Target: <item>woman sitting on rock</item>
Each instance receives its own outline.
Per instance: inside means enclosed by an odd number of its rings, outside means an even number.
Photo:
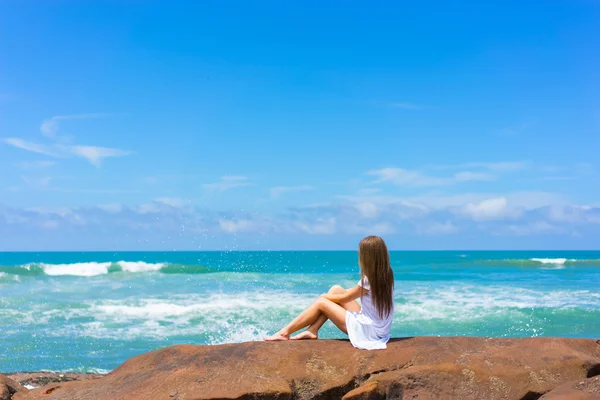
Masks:
[[[318,339],[318,331],[329,318],[340,330],[348,334],[351,343],[357,348],[370,350],[379,349],[385,349],[390,336],[394,310],[393,296],[394,290],[394,276],[390,264],[389,252],[385,243],[380,237],[370,236],[363,239],[359,245],[359,262],[361,278],[356,287],[347,290],[338,285],[332,286],[328,293],[320,296],[317,300],[285,327],[275,334],[264,339],[268,341],[275,341],[311,339]],[[290,339],[290,335],[304,327],[309,328]],[[361,298],[361,305],[355,300]]]

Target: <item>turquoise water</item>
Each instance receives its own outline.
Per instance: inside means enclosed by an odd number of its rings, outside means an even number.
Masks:
[[[0,253],[0,372],[31,370],[77,371],[109,371],[133,356],[161,347],[178,343],[213,344],[257,340],[278,329],[333,284],[354,285],[358,279],[357,252],[138,252],[106,253]],[[556,336],[600,338],[600,251],[463,252],[392,252],[391,257],[396,279],[395,312],[392,336],[437,335],[466,335],[504,337]],[[322,337],[344,337],[329,323],[323,328]]]

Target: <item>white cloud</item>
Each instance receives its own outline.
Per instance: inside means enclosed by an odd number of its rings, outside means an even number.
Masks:
[[[335,218],[332,217],[328,218],[318,218],[314,221],[308,222],[300,222],[296,223],[296,227],[302,231],[309,234],[316,235],[333,235],[336,231],[336,222]]]
[[[360,202],[353,205],[358,210],[361,215],[362,216],[366,218],[376,218],[379,213],[379,207],[372,202]]]
[[[500,219],[507,216],[508,204],[507,199],[503,197],[495,198],[484,200],[478,203],[468,203],[461,211],[476,220],[481,220]]]
[[[161,211],[161,208],[159,204],[153,203],[145,203],[147,204],[142,204],[137,207],[134,209],[137,213],[142,214],[150,214],[157,213]]]
[[[474,163],[466,164],[475,167],[479,167],[487,169],[491,171],[504,172],[511,172],[523,170],[529,167],[530,163],[523,161],[514,161],[510,162],[500,162]]]
[[[37,213],[43,215],[56,215],[61,217],[65,217],[71,214],[72,210],[67,207],[31,207],[24,210],[31,212]]]
[[[455,233],[459,230],[451,221],[447,221],[443,222],[435,222],[418,227],[417,230],[420,234],[431,235],[443,235]]]
[[[220,229],[226,232],[232,233],[243,232],[248,232],[256,230],[257,225],[254,221],[246,219],[236,220],[238,221],[221,219],[218,221]]]
[[[389,182],[398,186],[411,187],[428,187],[451,185],[461,182],[474,181],[488,181],[496,178],[490,174],[466,171],[456,173],[450,177],[439,177],[429,176],[417,171],[408,170],[400,168],[384,168],[382,169],[368,171],[367,175],[375,176],[377,178],[373,184]]]
[[[97,118],[106,114],[80,114],[82,115],[60,116],[56,116],[42,122],[40,128],[41,134],[52,140],[51,144],[43,144],[27,141],[20,138],[5,138],[1,140],[9,145],[31,152],[45,155],[56,158],[73,157],[80,157],[85,159],[95,166],[100,166],[103,159],[110,157],[118,157],[131,154],[132,152],[115,148],[111,148],[98,146],[76,145],[67,145],[59,143],[57,134],[59,129],[58,120],[74,119]]]
[[[499,162],[471,162],[459,164],[443,165],[433,165],[426,168],[426,169],[443,170],[454,170],[477,169],[481,169],[500,173],[513,172],[528,169],[532,163],[525,161],[503,161]]]
[[[600,224],[600,207],[584,206],[577,205],[561,206],[554,205],[546,208],[548,221],[549,220],[553,222],[575,224],[583,223]]]
[[[82,145],[68,146],[56,145],[48,146],[22,140],[18,138],[6,138],[4,142],[15,147],[28,151],[46,155],[56,158],[72,156],[72,155],[84,158],[92,164],[96,166],[100,166],[103,159],[110,157],[118,157],[131,154],[131,152],[119,149],[94,146],[80,146]],[[50,162],[46,162],[46,166],[54,165]],[[43,165],[39,161],[38,166]]]
[[[393,223],[385,221],[381,222],[373,223],[370,224],[366,223],[361,223],[351,222],[344,225],[340,227],[340,232],[352,234],[358,234],[362,236],[375,235],[384,236],[393,234],[397,232],[397,230]]]
[[[368,229],[366,234],[364,235],[378,235],[382,236],[396,233],[396,229],[392,223],[388,222],[379,222]]]
[[[371,202],[379,207],[384,206],[391,210],[397,210],[408,218],[412,218],[418,216],[422,216],[433,211],[451,209],[462,209],[469,203],[477,204],[486,200],[500,197],[505,198],[510,206],[517,209],[524,209],[529,210],[552,205],[556,205],[563,206],[569,204],[570,200],[561,194],[549,192],[523,191],[518,192],[500,193],[487,192],[477,193],[465,193],[453,195],[444,195],[436,193],[410,196],[360,195],[351,195],[337,196],[338,198],[351,203]]]
[[[52,220],[44,220],[46,221],[41,221],[39,224],[42,228],[47,229],[54,230],[59,228],[59,224],[58,221]]]
[[[187,206],[191,204],[191,200],[181,199],[183,198],[165,197],[160,197],[162,198],[158,198],[154,201],[173,207],[180,208]]]
[[[116,203],[112,203],[110,204],[98,205],[97,207],[102,210],[111,213],[117,213],[121,212],[124,208],[123,205]]]
[[[213,191],[222,192],[234,188],[239,187],[250,186],[251,184],[246,176],[222,176],[220,182],[205,184],[202,185],[203,188],[208,191]]]
[[[103,113],[91,113],[87,114],[80,114],[74,115],[56,116],[52,117],[43,121],[40,126],[40,131],[42,135],[52,139],[56,139],[59,137],[57,135],[59,131],[59,121],[63,120],[80,119],[99,118],[108,115]]]
[[[515,234],[521,236],[529,235],[548,234],[562,234],[567,232],[564,228],[560,228],[545,221],[536,221],[531,223],[526,223],[522,225],[510,225],[508,228],[509,233]]]
[[[51,147],[37,143],[31,142],[18,138],[6,138],[2,139],[5,143],[10,145],[27,151],[46,155],[52,157],[58,157],[57,153],[55,153]]]
[[[241,242],[256,244],[271,237],[281,241],[283,247],[288,239],[305,237],[304,241],[313,236],[322,236],[323,242],[313,238],[313,243],[324,243],[334,236],[378,234],[383,236],[398,235],[394,243],[404,243],[400,238],[411,238],[405,243],[415,243],[413,239],[418,235],[430,237],[452,234],[452,246],[469,246],[474,235],[482,238],[474,245],[478,247],[496,243],[495,236],[514,237],[542,235],[579,235],[590,243],[600,232],[600,206],[553,205],[529,209],[512,207],[506,195],[446,208],[432,209],[419,205],[408,206],[397,202],[370,205],[349,203],[322,205],[295,209],[273,216],[244,213],[225,213],[196,208],[181,199],[160,198],[146,204],[127,206],[120,204],[108,204],[85,208],[45,207],[14,209],[0,206],[0,232],[11,232],[11,239],[18,237],[11,246],[26,242],[23,238],[31,238],[31,243],[42,244],[52,239],[43,232],[52,231],[58,237],[70,240],[86,239],[87,247],[92,246],[97,235],[107,235],[109,243],[128,238],[137,237],[158,247],[175,244],[175,240],[193,240],[187,243],[201,244],[220,236],[225,247],[232,242],[224,233],[236,234]]]
[[[367,175],[371,175],[377,178],[374,183],[381,183],[388,182],[400,186],[438,186],[447,184],[447,179],[426,176],[418,172],[399,168],[384,168],[382,169],[367,171]]]
[[[309,185],[301,185],[299,186],[282,186],[274,187],[270,189],[270,193],[271,197],[275,199],[285,193],[301,191],[307,191],[314,190],[314,187]]]
[[[93,165],[97,167],[101,165],[104,158],[115,157],[120,157],[125,156],[131,154],[131,152],[119,149],[94,146],[85,146],[77,145],[75,146],[69,146],[68,148],[72,154],[86,159]]]

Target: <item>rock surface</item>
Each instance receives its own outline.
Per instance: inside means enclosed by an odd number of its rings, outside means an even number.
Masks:
[[[13,400],[130,400],[275,399],[462,399],[514,399],[533,400],[568,382],[581,382],[600,373],[600,344],[593,340],[544,338],[526,339],[494,339],[459,337],[419,337],[392,340],[385,351],[362,351],[353,348],[348,341],[326,340],[300,342],[296,341],[272,343],[258,342],[213,346],[177,345],[132,358],[103,378],[83,381],[52,383],[41,388],[13,394]]]
[[[600,400],[600,375],[586,380],[580,380],[568,383],[550,391],[550,392],[541,397],[540,400]]]
[[[50,372],[21,372],[23,373],[8,374],[8,378],[12,379],[25,387],[41,387],[53,383],[88,380],[93,379],[98,379],[105,376],[101,374],[81,373],[72,373],[68,372],[64,373]]]
[[[13,395],[20,391],[24,392],[28,390],[22,386],[18,383],[11,379],[5,376],[0,375],[0,400],[11,400]]]

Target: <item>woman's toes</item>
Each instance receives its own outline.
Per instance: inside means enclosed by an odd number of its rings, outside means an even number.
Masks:
[[[317,340],[319,336],[309,331],[304,331],[295,336],[290,339],[295,340]]]
[[[285,341],[289,339],[289,336],[283,335],[278,333],[271,336],[268,336],[264,338],[264,341]]]

